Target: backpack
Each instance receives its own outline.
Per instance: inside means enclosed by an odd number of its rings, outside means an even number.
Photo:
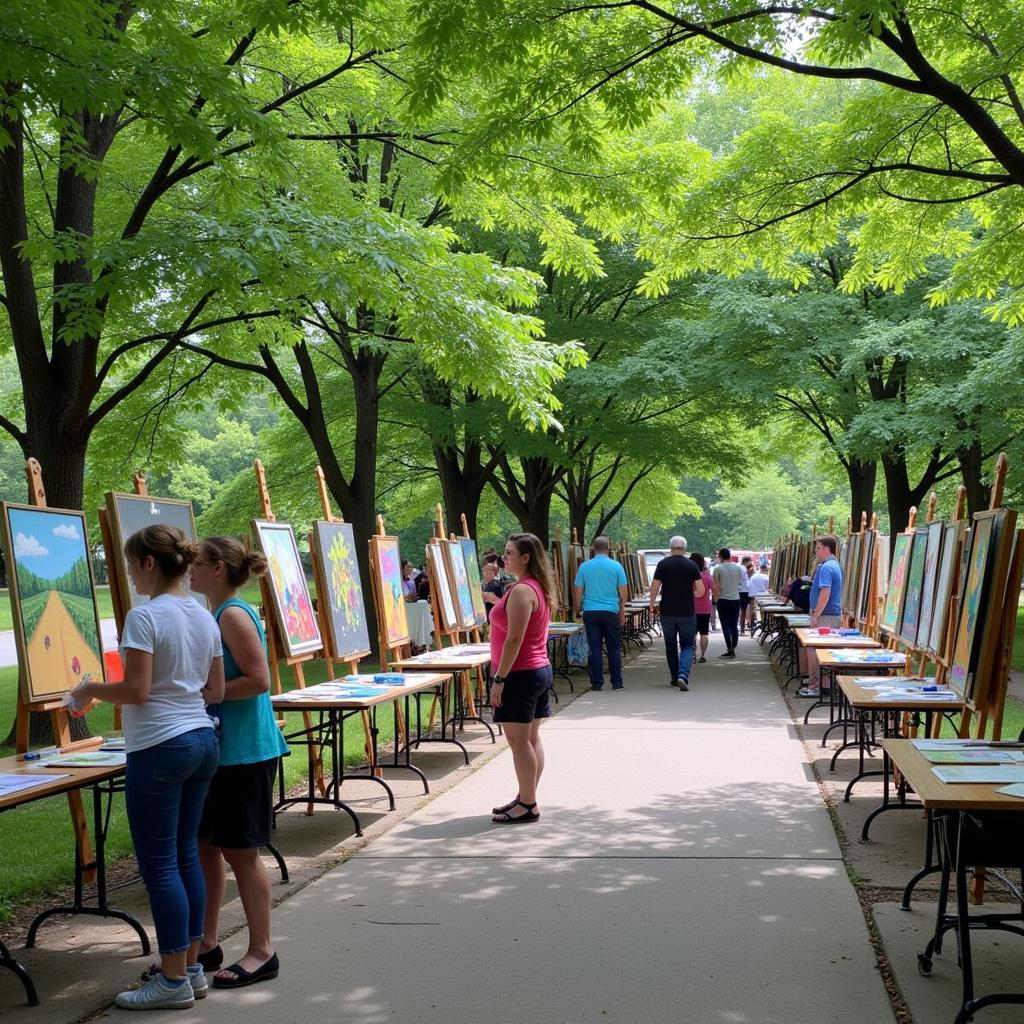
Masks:
[[[807,577],[801,577],[793,580],[788,587],[789,591],[788,595],[791,602],[799,609],[809,614],[810,605],[811,580]]]

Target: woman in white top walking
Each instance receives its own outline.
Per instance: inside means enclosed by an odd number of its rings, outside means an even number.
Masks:
[[[125,619],[121,647],[125,678],[120,683],[84,682],[71,693],[78,707],[98,699],[123,706],[123,728],[127,757],[125,789],[127,816],[140,870],[149,896],[160,956],[160,970],[138,989],[119,993],[116,1004],[125,1009],[187,1008],[207,994],[207,982],[197,959],[203,928],[206,892],[198,857],[197,831],[209,783],[217,768],[218,750],[214,723],[205,705],[219,703],[224,697],[224,675],[220,632],[211,614],[183,590],[182,581],[198,551],[178,529],[156,524],[132,535],[124,545],[129,575],[138,593],[151,599],[131,609]]]

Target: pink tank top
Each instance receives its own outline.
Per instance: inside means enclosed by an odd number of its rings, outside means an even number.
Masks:
[[[694,602],[695,614],[710,614],[712,610],[712,597],[713,579],[711,574],[705,570],[701,574],[701,578],[705,586],[705,595],[701,598],[694,598]]]
[[[524,638],[510,671],[518,671],[546,667],[549,663],[547,644],[550,615],[546,598],[543,589],[537,580],[528,577],[521,580],[507,591],[501,600],[493,608],[490,621],[490,638],[492,671],[497,671],[508,632],[508,614],[506,608],[507,601],[515,586],[528,585],[534,590],[538,600],[538,608],[530,617]]]

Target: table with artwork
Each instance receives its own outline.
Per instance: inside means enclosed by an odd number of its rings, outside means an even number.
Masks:
[[[877,641],[859,632],[811,627],[801,627],[791,630],[798,645],[805,650],[812,650],[819,652],[836,649],[857,649],[868,650],[879,649],[882,645]],[[820,707],[831,706],[831,696],[822,688],[818,697],[806,711],[803,721],[808,724],[811,713]]]
[[[841,692],[836,685],[836,676],[842,671],[863,674],[886,673],[907,669],[907,654],[896,651],[881,649],[826,649],[818,654],[819,669],[822,693],[829,692],[829,725],[822,736],[821,745],[825,746],[832,729],[844,728],[844,741],[836,753],[841,752],[848,744],[847,729],[856,724],[848,708],[842,704]]]
[[[485,727],[496,743],[494,730],[480,715],[481,711],[489,706],[486,688],[491,666],[490,644],[485,643],[466,643],[441,648],[391,662],[391,667],[397,670],[425,670],[449,672],[460,676],[461,685],[454,688],[454,702],[452,713],[448,714],[447,702],[442,702],[442,737],[446,734],[450,724],[454,740],[456,729],[463,730],[467,719],[477,721]],[[472,674],[484,688],[484,692],[478,692],[471,678]]]
[[[975,991],[971,933],[977,930],[992,930],[1024,936],[1024,915],[1019,907],[1014,912],[970,914],[969,867],[1021,869],[1024,859],[1020,838],[1024,831],[1024,799],[1015,793],[1024,792],[1024,749],[1002,747],[979,741],[885,739],[882,744],[885,753],[917,795],[927,811],[942,878],[936,909],[935,931],[924,950],[916,957],[920,974],[931,974],[935,956],[943,953],[943,937],[953,930],[957,939],[951,956],[959,965],[962,983],[961,1004],[954,1024],[966,1024],[983,1007],[999,1004],[1024,1005],[1024,992],[993,993],[977,997]],[[959,763],[964,751],[982,752],[967,764]],[[957,762],[937,761],[946,752],[959,755]],[[952,887],[955,910],[949,913],[948,902]],[[1001,759],[1003,753],[1013,754],[1009,763]]]
[[[361,823],[355,811],[341,799],[341,785],[348,780],[372,781],[385,790],[391,810],[395,807],[394,792],[379,773],[380,768],[388,767],[411,771],[421,780],[425,793],[430,792],[424,773],[411,761],[411,747],[427,740],[421,734],[420,697],[425,694],[445,701],[447,685],[451,678],[450,672],[430,672],[405,673],[403,684],[375,683],[373,674],[363,674],[330,681],[272,696],[271,702],[276,712],[299,712],[318,713],[319,721],[311,728],[283,734],[290,745],[324,747],[331,752],[331,778],[325,796],[316,795],[316,776],[312,766],[308,774],[306,795],[289,798],[283,793],[275,806],[275,812],[291,804],[328,804],[347,813],[352,821],[357,835],[362,835]],[[366,713],[370,716],[372,741],[365,772],[346,770],[344,759],[344,724],[350,718]],[[392,761],[381,763],[377,746],[377,715],[380,707],[392,707],[395,740]],[[407,730],[412,720],[410,713],[413,700],[417,706],[416,721],[417,737],[414,742],[409,735],[402,743],[403,721]]]
[[[865,761],[881,738],[897,738],[902,735],[905,726],[923,727],[924,735],[929,735],[932,727],[933,716],[960,713],[963,709],[963,700],[947,687],[936,684],[935,678],[905,675],[888,676],[865,674],[863,667],[858,667],[855,675],[837,675],[836,688],[842,708],[841,715],[848,720],[855,737],[841,746],[833,754],[830,770],[834,769],[839,754],[850,746],[858,748],[858,771],[845,788],[844,802],[849,802],[853,788],[862,778],[883,777],[883,805],[870,815],[865,823],[862,834],[866,840],[871,823],[882,811],[893,807],[888,798],[890,768],[883,754],[882,768],[866,768]]]
[[[434,624],[429,601],[423,600],[412,602],[406,602],[406,613],[411,641],[414,646],[420,648],[426,648],[431,646],[434,629]]]
[[[122,789],[125,766],[124,754],[85,751],[75,754],[61,755],[57,753],[32,761],[13,756],[0,759],[0,812],[11,811],[28,803],[78,790],[91,789],[93,808],[93,863],[83,864],[76,859],[73,902],[48,908],[35,917],[30,926],[25,944],[28,949],[34,946],[37,930],[49,917],[57,915],[86,915],[119,919],[132,927],[139,937],[143,955],[150,954],[150,942],[142,925],[131,914],[109,906],[106,877],[105,846],[109,806],[114,794]],[[29,973],[0,942],[0,965],[14,972],[24,987],[29,1005],[38,1005],[38,997]],[[84,892],[85,875],[95,872],[95,903],[86,903]]]
[[[569,638],[584,632],[585,627],[582,622],[549,622],[548,635],[549,658],[552,666],[553,674],[564,678],[568,683],[571,691],[574,692],[574,686],[570,674],[572,667],[568,657]]]

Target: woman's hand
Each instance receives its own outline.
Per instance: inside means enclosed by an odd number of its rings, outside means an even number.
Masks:
[[[490,702],[493,708],[497,708],[501,706],[501,699],[503,692],[504,682],[496,682],[491,684],[490,697]]]
[[[92,704],[93,698],[90,689],[92,684],[90,679],[86,678],[69,692],[70,698],[74,701],[76,706],[84,711]]]

